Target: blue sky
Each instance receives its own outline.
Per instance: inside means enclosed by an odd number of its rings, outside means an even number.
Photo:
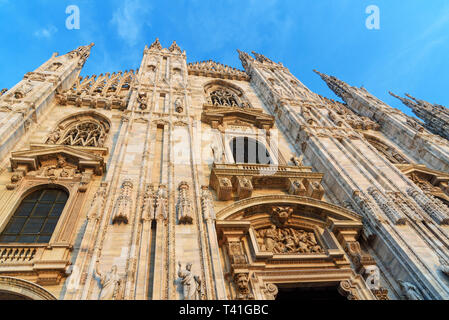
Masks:
[[[53,52],[65,53],[79,46],[95,42],[95,46],[82,74],[87,75],[139,68],[144,46],[159,37],[163,46],[168,47],[174,39],[187,52],[188,62],[211,60],[241,68],[236,49],[259,52],[287,66],[295,76],[313,91],[334,98],[333,94],[312,70],[317,69],[322,72],[336,76],[352,85],[361,86],[391,105],[405,111],[407,110],[400,102],[388,95],[389,90],[401,94],[406,92],[424,100],[449,106],[449,1],[445,0],[321,0],[317,1],[301,0],[127,0],[94,1],[90,0],[0,0],[0,26],[2,42],[0,53],[0,88],[10,88],[22,78],[25,73],[33,70],[48,59]],[[80,9],[80,30],[68,30],[64,24],[68,16],[65,12],[67,5],[77,5]],[[368,15],[364,12],[368,5],[377,5],[380,10],[380,30],[369,30],[364,26]]]

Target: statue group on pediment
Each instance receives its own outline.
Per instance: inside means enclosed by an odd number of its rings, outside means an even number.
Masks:
[[[278,254],[319,254],[323,253],[323,248],[319,245],[313,232],[308,232],[291,228],[277,228],[274,224],[270,228],[257,231],[258,240],[261,251],[272,252]]]

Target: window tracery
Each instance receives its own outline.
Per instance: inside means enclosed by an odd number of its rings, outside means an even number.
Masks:
[[[71,146],[90,147],[103,147],[110,129],[110,125],[98,115],[94,114],[82,114],[80,115],[76,115],[61,122],[54,131],[50,133],[45,144],[55,144]]]

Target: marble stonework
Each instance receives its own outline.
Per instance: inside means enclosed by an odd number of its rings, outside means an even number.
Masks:
[[[371,95],[366,89],[353,87],[334,77],[316,72],[345,103],[328,99],[312,92],[283,66],[258,53],[238,52],[244,71],[211,61],[187,63],[186,53],[175,43],[164,49],[157,39],[145,52],[139,69],[96,76],[79,77],[94,45],[84,46],[64,55],[56,54],[11,89],[2,91],[0,98],[0,231],[4,230],[20,203],[30,192],[51,186],[65,190],[69,196],[49,243],[40,244],[0,243],[0,296],[33,299],[118,300],[175,299],[275,299],[282,285],[306,286],[324,284],[338,287],[338,292],[349,299],[449,299],[447,268],[449,264],[449,144],[434,127],[426,127]]]

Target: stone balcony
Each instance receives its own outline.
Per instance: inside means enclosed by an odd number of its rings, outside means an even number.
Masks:
[[[312,167],[277,165],[243,164],[220,164],[214,163],[213,166],[210,179],[210,185],[216,192],[219,200],[224,201],[232,200],[235,197],[240,200],[251,197],[254,189],[279,189],[287,191],[289,194],[308,197],[320,200],[324,197],[324,188],[320,185],[324,174],[312,172]]]

